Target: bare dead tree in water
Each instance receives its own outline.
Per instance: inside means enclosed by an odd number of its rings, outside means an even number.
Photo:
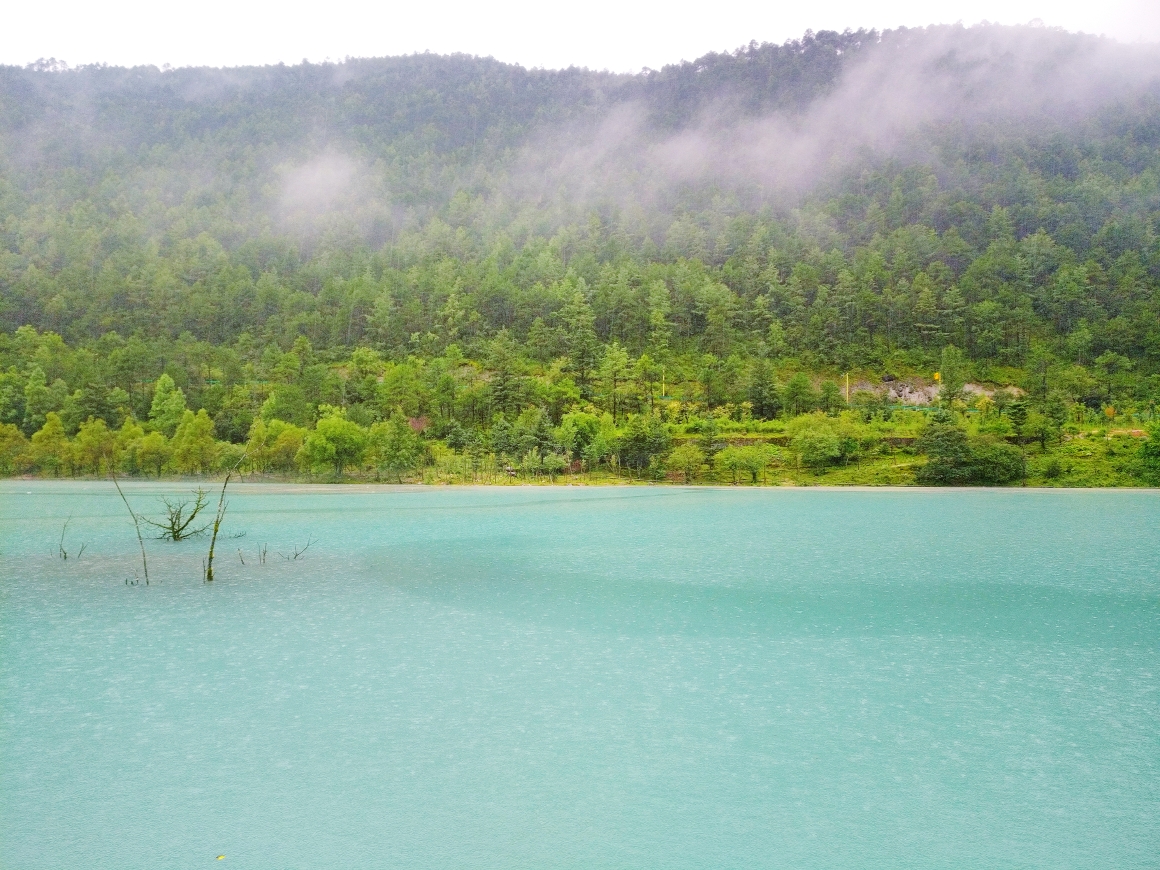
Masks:
[[[216,541],[228,504],[225,500],[226,490],[233,475],[245,459],[247,454],[243,453],[227,473],[220,493],[218,506],[212,526],[211,540],[207,557],[204,564],[204,580],[211,583],[214,579],[213,572],[213,564]]]
[[[63,560],[67,560],[68,556],[63,546],[64,540],[68,526],[72,519],[71,514],[63,524],[59,543],[58,544],[58,557]]]
[[[118,492],[128,511],[133,521],[138,539],[141,553],[145,580],[146,585],[149,585],[149,579],[146,555],[138,517],[132,509],[119,485],[116,475],[110,470],[110,475]]]
[[[73,517],[70,515],[63,524],[60,539],[58,543],[58,557],[62,560],[68,560],[69,556],[68,552],[64,549],[64,542],[68,527]],[[79,550],[76,554],[76,558],[80,559],[84,551],[87,547],[87,543],[82,543]]]
[[[302,557],[306,552],[316,541],[312,538],[308,538],[307,542],[303,547],[294,546],[291,555],[279,554],[282,558],[288,561],[295,561]]]
[[[203,534],[210,528],[210,523],[193,529],[190,528],[207,503],[207,494],[200,487],[195,493],[195,499],[191,506],[189,500],[171,501],[163,496],[161,500],[166,510],[166,518],[159,522],[142,517],[143,522],[160,530],[160,538],[176,542]]]

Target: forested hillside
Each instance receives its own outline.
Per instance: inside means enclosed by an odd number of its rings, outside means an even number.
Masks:
[[[784,45],[759,44],[635,75],[526,69],[488,59],[432,55],[247,69],[0,68],[0,421],[4,472],[209,471],[249,450],[254,470],[407,473],[463,459],[536,474],[583,467],[682,477],[738,470],[740,451],[788,474],[873,466],[878,481],[1001,482],[1025,476],[1028,443],[1038,444],[1032,475],[1066,482],[1081,433],[1145,429],[1160,396],[1160,53],[1033,27],[810,34]],[[1146,480],[1156,459],[1134,441],[1097,474],[1072,483]]]

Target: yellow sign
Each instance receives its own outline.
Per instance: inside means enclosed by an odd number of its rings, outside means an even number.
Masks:
[[[935,372],[933,376],[935,381],[938,382],[942,381],[941,380],[941,373],[939,372]]]

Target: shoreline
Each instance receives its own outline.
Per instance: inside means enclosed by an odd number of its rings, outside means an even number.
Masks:
[[[992,486],[941,486],[898,484],[723,484],[719,483],[689,484],[658,481],[635,481],[584,483],[395,483],[352,480],[348,482],[324,481],[313,482],[278,480],[238,480],[231,482],[231,491],[247,488],[277,487],[305,492],[318,491],[349,492],[419,492],[463,489],[492,490],[643,488],[682,490],[731,491],[787,491],[914,492],[1160,492],[1160,487],[1143,485],[1137,486],[1022,486],[1016,485]],[[136,488],[167,489],[177,485],[211,485],[221,483],[220,479],[208,478],[119,479],[122,484]],[[110,478],[55,478],[22,477],[18,478],[0,478],[0,487],[31,483],[56,485],[110,483]]]

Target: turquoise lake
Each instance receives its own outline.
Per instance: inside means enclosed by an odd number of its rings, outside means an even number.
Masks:
[[[715,488],[397,488],[232,486],[213,584],[200,581],[206,539],[176,544],[147,539],[152,585],[126,585],[141,570],[136,538],[124,507],[108,482],[0,482],[0,868],[119,868],[1154,868],[1160,866],[1160,491],[858,490]],[[127,484],[125,493],[140,512],[157,515],[160,495],[189,492],[179,484]]]

